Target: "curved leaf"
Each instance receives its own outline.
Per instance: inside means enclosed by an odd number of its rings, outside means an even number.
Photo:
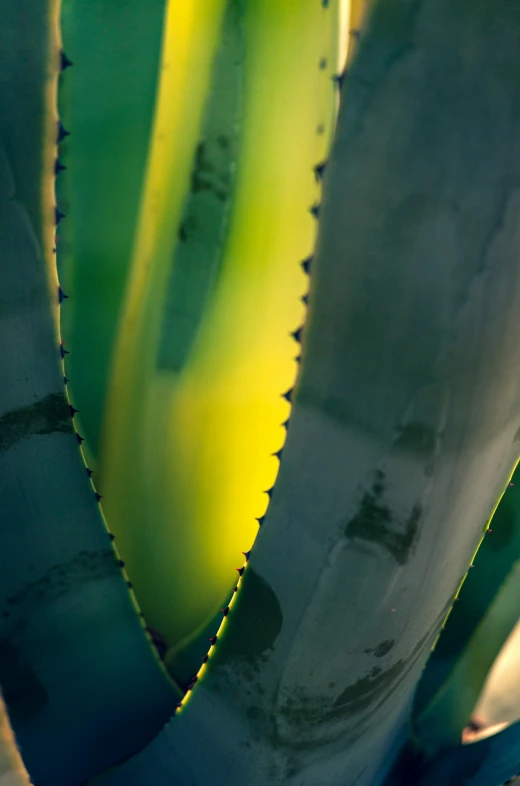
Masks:
[[[455,605],[422,676],[415,699],[415,710],[413,720],[413,732],[417,745],[430,754],[440,747],[457,745],[474,709],[487,676],[504,643],[520,617],[520,604],[518,600],[520,591],[520,487],[514,486],[509,487],[492,518],[491,529],[479,549],[473,562],[474,569],[469,571]],[[518,483],[520,476],[518,469],[511,478]]]
[[[441,753],[428,765],[419,770],[417,782],[418,786],[432,786],[441,783],[451,786],[503,786],[520,773],[520,721],[495,734],[473,743],[459,746]]]
[[[200,783],[371,786],[382,781],[405,735],[415,686],[443,619],[518,457],[515,436],[520,425],[519,345],[503,341],[519,327],[518,229],[520,218],[518,127],[520,103],[516,82],[520,75],[519,4],[455,0],[379,0],[344,83],[334,146],[326,172],[301,366],[279,474],[265,520],[215,646],[182,710],[144,752],[96,781],[104,786],[142,784],[148,777],[155,785]]]
[[[484,728],[495,727],[515,722],[520,719],[520,685],[518,681],[518,669],[520,642],[520,619],[513,629],[497,657],[487,677],[482,691],[479,696],[474,715],[483,719],[479,729],[475,729],[475,733],[484,732]]]
[[[173,710],[178,694],[152,650],[112,544],[82,458],[66,392],[60,350],[58,282],[54,257],[55,209],[53,193],[57,122],[55,107],[59,63],[58,8],[56,2],[6,0],[3,4],[0,40],[0,328],[0,491],[2,515],[0,559],[0,683],[24,763],[34,782],[41,786],[72,786],[138,750],[155,736]]]
[[[144,186],[129,279],[121,317],[104,422],[100,485],[104,498],[104,510],[116,536],[148,621],[171,643],[171,630],[183,616],[181,599],[189,597],[184,582],[181,595],[167,594],[172,581],[177,588],[175,556],[180,543],[171,548],[175,521],[163,507],[163,498],[173,480],[161,457],[169,439],[163,418],[168,402],[156,396],[155,367],[173,246],[176,239],[205,102],[210,88],[211,68],[218,45],[225,6],[225,0],[183,0],[167,4],[161,59],[161,70]],[[148,419],[162,419],[161,429],[153,441],[147,439]],[[161,490],[159,499],[155,498],[157,480]],[[156,530],[161,538],[157,549]],[[196,627],[190,619],[190,632]],[[148,480],[151,475],[151,494]]]
[[[59,111],[63,126],[72,134],[60,146],[60,163],[68,168],[57,180],[57,197],[60,210],[67,216],[59,226],[58,263],[63,288],[69,298],[63,307],[62,330],[70,355],[65,359],[72,397],[90,456],[90,467],[97,467],[102,419],[118,321],[128,275],[144,178],[158,79],[165,0],[62,0],[60,22],[66,55],[73,64],[60,76]]]
[[[300,264],[312,253],[317,221],[310,211],[321,192],[313,168],[325,158],[333,128],[337,91],[331,76],[336,73],[339,36],[337,2],[326,10],[313,0],[285,0],[279,3],[231,2],[218,33],[219,49],[213,65],[198,136],[193,132],[194,163],[177,231],[173,206],[168,215],[168,233],[151,214],[143,214],[143,236],[158,244],[141,298],[134,292],[134,305],[143,318],[142,331],[132,344],[123,327],[124,352],[114,374],[111,408],[107,416],[102,478],[105,508],[147,619],[163,634],[172,648],[168,660],[174,674],[181,649],[210,622],[233,588],[234,577],[254,539],[277,471],[289,401],[282,396],[293,386],[305,307],[301,300],[308,282]],[[170,173],[177,190],[177,167]]]

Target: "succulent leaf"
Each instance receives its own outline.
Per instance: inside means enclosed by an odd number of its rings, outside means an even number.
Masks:
[[[73,134],[60,143],[58,170],[67,169],[67,173],[58,178],[56,188],[58,205],[68,216],[61,224],[57,255],[60,279],[71,300],[61,318],[62,332],[72,353],[65,366],[72,380],[71,390],[81,412],[80,425],[85,437],[92,466],[97,466],[101,426],[118,318],[128,276],[146,164],[157,85],[165,0],[127,0],[123,3],[112,0],[61,0],[60,22],[66,53],[75,63],[59,77],[59,110],[61,121]]]
[[[163,504],[171,492],[171,468],[165,461],[169,448],[168,410],[171,386],[156,371],[156,359],[161,333],[162,317],[173,249],[176,240],[205,103],[210,87],[211,68],[219,39],[225,0],[183,0],[168,3],[165,12],[160,76],[145,179],[132,262],[113,363],[108,402],[106,409],[99,485],[104,496],[104,508],[128,565],[129,572],[148,620],[172,644],[171,628],[176,626],[176,619],[185,619],[181,606],[187,597],[185,587],[194,580],[187,572],[182,577],[182,590],[173,602],[167,588],[173,583],[180,590],[181,576],[176,577],[176,553],[174,520]],[[176,605],[179,614],[171,614]]]
[[[459,746],[442,752],[430,762],[418,768],[415,783],[419,786],[437,786],[441,783],[450,784],[464,784],[464,786],[505,786],[513,781],[520,772],[520,721],[496,733],[474,743]],[[410,782],[406,778],[402,785]]]
[[[32,781],[43,786],[70,786],[133,753],[152,739],[174,709],[179,694],[151,649],[111,544],[84,465],[65,388],[60,347],[58,281],[54,254],[54,188],[56,149],[56,90],[60,64],[57,2],[7,0],[2,5],[2,44],[0,50],[0,364],[0,468],[1,490],[0,610],[0,682],[10,721]]]
[[[520,308],[517,243],[520,203],[516,186],[520,176],[518,91],[520,11],[518,4],[443,0],[382,0],[376,4],[343,85],[337,131],[325,177],[302,357],[283,460],[267,515],[215,646],[190,697],[170,724],[143,753],[98,779],[100,786],[136,785],[151,777],[156,786],[194,781],[227,783],[372,786],[382,780],[406,733],[414,688],[441,625],[518,457],[515,436],[520,425],[519,345],[504,343],[504,336],[517,333]]]
[[[233,0],[208,42],[216,50],[208,68],[208,84],[200,94],[201,122],[192,128],[191,174],[187,169],[182,201],[168,214],[168,237],[151,213],[147,218],[149,235],[160,239],[142,298],[134,297],[134,306],[149,310],[142,334],[131,344],[123,321],[126,360],[116,367],[108,416],[101,482],[104,507],[148,621],[164,635],[172,649],[168,662],[175,675],[175,657],[184,639],[188,645],[194,630],[204,630],[232,589],[237,556],[251,547],[258,528],[255,518],[266,509],[264,489],[272,487],[279,464],[272,456],[285,438],[281,426],[289,407],[281,394],[293,384],[297,369],[291,332],[301,326],[305,310],[299,299],[306,282],[297,263],[312,250],[316,230],[306,208],[320,195],[312,167],[326,155],[332,135],[337,103],[326,73],[317,66],[325,51],[333,64],[338,56],[338,3],[325,14],[315,1],[270,3],[249,3]],[[171,199],[179,200],[178,167],[171,171],[175,187]],[[326,133],[316,134],[317,123],[327,124]],[[191,72],[185,90],[193,91]]]
[[[438,786],[502,786],[520,771],[520,722],[471,746],[458,742],[491,664],[517,620],[520,568],[516,489],[506,483],[518,461],[520,347],[503,339],[519,331],[520,279],[518,275],[520,8],[513,0],[279,0],[166,0],[151,0],[153,21],[137,102],[143,126],[130,135],[137,162],[126,196],[111,188],[126,221],[105,259],[119,259],[103,325],[104,363],[71,404],[65,369],[85,370],[85,322],[97,294],[82,288],[91,241],[68,193],[89,210],[98,171],[79,171],[100,140],[84,135],[90,119],[106,117],[106,94],[86,109],[75,88],[62,93],[64,116],[56,117],[57,85],[76,73],[92,88],[83,66],[108,60],[102,45],[90,60],[85,44],[101,12],[117,22],[104,1],[63,0],[64,27],[77,45],[65,53],[59,33],[59,0],[3,0],[0,69],[0,370],[0,475],[2,499],[0,566],[0,686],[0,786],[148,786],[224,783],[228,786]],[[129,0],[121,30],[148,17],[137,0]],[[92,210],[93,224],[110,233],[110,220]],[[115,358],[104,412],[110,356]],[[99,203],[108,211],[110,187]]]
[[[483,539],[472,563],[475,569],[468,572],[458,598],[458,602],[452,610],[423,674],[414,700],[413,731],[416,744],[431,756],[437,748],[458,744],[475,706],[487,676],[505,641],[517,622],[520,610],[517,599],[520,592],[519,577],[520,541],[520,485],[520,472],[516,470],[512,478],[514,485],[509,484],[492,518],[492,531]]]

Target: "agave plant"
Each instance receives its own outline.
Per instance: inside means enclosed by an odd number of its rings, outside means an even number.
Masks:
[[[520,324],[519,221],[520,5],[514,0],[20,0],[0,0],[0,374],[0,625],[0,680],[5,706],[1,720],[0,786],[211,786],[390,786],[448,784],[500,786],[520,771],[520,723],[467,745],[461,742],[492,664],[519,619],[520,487],[513,474],[520,454],[520,408],[516,332]]]

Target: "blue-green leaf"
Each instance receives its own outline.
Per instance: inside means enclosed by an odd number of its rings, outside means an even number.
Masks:
[[[181,711],[144,752],[98,780],[99,786],[138,786],[148,778],[157,786],[197,783],[373,786],[381,782],[406,731],[415,686],[444,617],[518,458],[515,436],[520,426],[520,345],[505,338],[518,333],[520,314],[518,248],[520,159],[519,152],[520,5],[510,2],[455,0],[379,0],[343,84],[336,137],[325,174],[301,363],[280,470],[263,524],[215,648]]]
[[[520,773],[520,722],[516,722],[498,733],[473,743],[460,746],[442,753],[418,772],[417,786],[437,786],[442,783],[446,786],[501,786]]]
[[[81,452],[64,380],[59,324],[59,287],[53,250],[55,227],[54,179],[57,134],[56,91],[60,60],[57,0],[6,0],[2,4],[0,55],[0,340],[0,493],[1,503],[0,594],[0,685],[27,771],[38,786],[70,786],[84,781],[103,768],[133,754],[151,740],[169,717],[179,695],[153,651],[101,513]]]
[[[518,485],[508,487],[492,519],[490,527],[478,551],[455,604],[422,676],[415,699],[413,718],[414,737],[421,748],[431,754],[438,748],[457,744],[476,704],[487,676],[504,643],[520,617],[518,598],[520,594],[520,470],[512,476]]]

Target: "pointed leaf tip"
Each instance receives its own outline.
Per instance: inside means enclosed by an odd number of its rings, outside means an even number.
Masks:
[[[64,51],[65,50],[61,50],[60,55],[60,61],[61,69],[62,71],[69,67],[73,66],[74,64],[67,56]]]
[[[305,273],[309,275],[313,258],[312,255],[301,262],[300,264]]]
[[[318,163],[313,169],[315,176],[317,182],[320,182],[323,178],[323,177],[327,164],[326,160],[322,162]]]
[[[337,85],[339,91],[341,91],[346,75],[347,71],[343,71],[342,73],[334,75],[332,79]]]
[[[58,143],[59,143],[68,136],[70,135],[70,131],[69,133],[64,127],[61,121],[58,121],[58,134],[57,139]]]

